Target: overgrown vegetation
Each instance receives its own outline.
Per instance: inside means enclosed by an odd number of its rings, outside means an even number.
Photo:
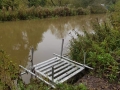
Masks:
[[[117,0],[108,0],[110,1],[102,0],[101,1],[95,0],[0,0],[0,21],[5,21],[18,20],[22,20],[38,18],[57,17],[55,16],[68,16],[88,14],[93,13],[91,14],[100,13],[104,13],[108,10],[111,9],[111,11],[114,11],[113,7]]]
[[[41,18],[39,19],[43,18],[52,17],[69,16],[80,15],[84,15],[90,13],[90,10],[88,10],[81,8],[73,9],[66,7],[62,7],[48,8],[44,8],[40,6],[36,7],[32,6],[34,7],[29,8],[21,9],[17,11],[9,11],[11,10],[5,11],[1,10],[0,13],[0,19],[1,21],[5,21],[18,20],[16,19],[23,20],[35,18]]]
[[[16,86],[15,88],[15,80],[18,79],[19,74],[18,69],[18,68],[15,64],[14,65],[12,61],[6,53],[2,50],[0,50],[0,90],[15,90]]]
[[[78,37],[76,38],[73,37],[70,43],[70,55],[72,59],[78,61],[78,62],[82,62],[83,60],[83,52],[87,52],[86,58],[87,64],[93,67],[94,69],[94,74],[96,74],[101,77],[107,78],[110,82],[117,81],[119,82],[120,78],[120,29],[120,18],[119,16],[120,12],[119,11],[115,12],[111,15],[110,16],[110,21],[107,22],[107,21],[101,24],[97,19],[96,22],[93,23],[93,29],[95,33],[96,34],[90,34],[86,31],[84,31],[84,36],[82,36],[77,32],[75,30],[75,32]],[[120,2],[118,2],[116,7],[119,8],[118,5],[120,5]],[[114,9],[117,10],[119,9]],[[116,14],[117,12],[117,16]]]
[[[50,87],[46,86],[46,84],[42,83],[41,82],[37,80],[33,80],[33,82],[27,85],[24,85],[21,81],[21,87],[22,85],[21,89],[24,90],[88,90],[86,86],[85,85],[81,83],[78,85],[73,85],[75,86],[68,84],[61,84],[57,85],[55,89],[54,89]]]
[[[96,22],[93,22],[93,28],[95,33],[91,34],[86,31],[84,31],[84,36],[82,36],[77,32],[75,31],[77,38],[73,37],[70,43],[70,58],[79,62],[83,63],[83,53],[85,52],[87,53],[86,58],[86,63],[90,66],[94,68],[94,74],[107,79],[111,82],[116,81],[120,82],[120,29],[120,9],[119,4],[120,6],[120,1],[119,1],[113,6],[116,7],[111,10],[116,11],[109,16],[110,20],[105,22],[101,24],[96,18]],[[8,3],[7,0],[5,0],[4,3],[0,0],[0,8],[2,8],[3,3],[6,8],[3,8],[0,12],[0,20],[15,20],[19,18],[20,19],[27,19],[36,17],[39,18],[62,16],[75,15],[84,14],[88,13],[92,11],[90,7],[88,11],[87,12],[84,8],[73,9],[66,7],[46,8],[44,8],[40,6],[36,7],[38,5],[28,8],[26,8],[26,6],[27,2],[19,2],[23,4],[16,4],[17,2],[12,3]],[[36,80],[35,80],[31,83],[27,85],[26,84],[22,82],[21,78],[19,76],[19,69],[10,58],[3,50],[0,50],[0,89],[3,90],[51,90],[51,88],[50,88],[44,84]],[[60,84],[62,85],[58,85],[56,89],[53,90],[87,90],[87,89],[86,85],[80,84],[76,86],[65,84]],[[17,10],[15,9],[24,5],[24,9],[20,8]],[[61,6],[63,4],[57,3]],[[8,7],[11,6],[12,8]],[[32,6],[32,4],[29,5]],[[7,2],[6,4],[5,1]]]
[[[80,83],[79,85],[75,85],[75,86],[67,84],[61,84],[56,86],[56,89],[54,89],[49,86],[48,86],[44,83],[36,79],[33,80],[32,78],[31,81],[29,84],[25,84],[22,80],[20,75],[20,71],[17,65],[12,62],[12,61],[8,55],[2,50],[0,50],[0,74],[1,72],[0,77],[0,90],[87,90],[87,88],[84,84]]]
[[[22,8],[18,10],[12,11],[11,9],[5,10],[7,9],[3,10],[4,9],[0,10],[0,21],[5,21],[20,20],[24,20],[37,18],[41,19],[41,18],[56,17],[71,16],[80,15],[84,15],[94,13],[92,14],[99,13],[105,13],[106,11],[105,9],[100,6],[95,6],[91,8],[92,7],[89,7],[85,9],[81,7],[77,8],[61,7],[50,7],[50,8],[38,6],[39,7],[32,6],[34,7],[26,8]]]

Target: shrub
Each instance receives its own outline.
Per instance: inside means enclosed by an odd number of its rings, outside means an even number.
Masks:
[[[9,58],[6,53],[2,50],[0,50],[0,74],[1,72],[0,77],[0,87],[2,87],[2,90],[15,90],[16,87],[14,81],[15,80],[17,79],[19,75],[19,71],[17,66],[14,64],[13,63]]]
[[[118,51],[120,48],[120,31],[117,30],[110,27],[108,23],[104,22],[103,24],[100,24],[98,21],[93,24],[93,28],[95,32],[95,34],[90,34],[85,31],[84,32],[84,36],[79,35],[75,30],[75,32],[78,37],[76,38],[73,37],[70,43],[70,54],[69,52],[71,59],[72,59],[83,63],[83,52],[87,52],[87,56],[86,57],[88,65],[92,66],[96,74],[102,76],[111,80],[111,81],[118,80],[119,74],[120,73],[118,73],[120,69],[119,66],[120,65],[117,61],[116,57],[119,57],[119,54],[115,52]]]

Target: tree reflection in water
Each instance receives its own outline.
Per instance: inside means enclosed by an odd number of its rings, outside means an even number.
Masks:
[[[82,16],[66,17],[52,18],[37,20],[20,21],[16,21],[0,23],[0,49],[2,49],[6,51],[9,55],[17,64],[21,64],[25,66],[27,65],[28,59],[28,55],[29,57],[31,47],[34,47],[35,51],[43,52],[45,53],[42,49],[38,49],[41,47],[42,48],[41,44],[42,45],[43,44],[43,49],[46,49],[46,52],[50,52],[49,51],[50,50],[54,52],[54,50],[53,48],[57,49],[58,47],[58,51],[60,50],[58,44],[57,45],[58,41],[56,40],[62,40],[60,39],[65,38],[67,41],[68,34],[70,31],[75,30],[80,32],[83,33],[83,25],[86,31],[91,32],[92,30],[91,24],[91,20],[93,20],[97,18],[99,18],[99,20],[103,20],[105,19],[105,15],[85,15],[87,16]],[[48,53],[43,57],[47,57],[47,54],[51,54],[53,53]],[[45,43],[45,40],[50,43]],[[38,59],[41,59],[41,57],[38,57]],[[48,50],[48,48],[52,48],[50,49]],[[59,44],[60,45],[61,41]],[[57,48],[54,47],[56,46]],[[39,62],[38,60],[37,62]],[[54,36],[56,37],[53,37]]]

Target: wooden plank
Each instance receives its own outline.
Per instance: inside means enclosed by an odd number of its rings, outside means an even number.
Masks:
[[[69,65],[68,63],[64,65],[59,68],[54,70],[54,73],[58,72],[59,70],[64,69],[64,68],[69,66],[70,64]],[[49,76],[53,73],[51,72],[47,73],[47,75]]]
[[[54,69],[59,68],[59,67],[65,65],[63,64],[68,64],[65,62],[63,62],[59,64],[54,66]],[[42,72],[46,74],[47,73],[51,71],[51,68],[48,69]]]
[[[69,61],[82,66],[90,69],[94,69],[93,68],[88,66],[74,61],[62,56],[62,58]],[[61,59],[61,56],[57,54],[54,53],[54,55],[60,57]]]
[[[56,58],[58,59],[55,59],[51,61],[45,63],[36,67],[35,66],[35,70],[42,68],[51,64],[58,61],[60,58]]]
[[[63,61],[58,60],[60,61],[58,61],[46,66],[47,67],[40,67],[42,68],[37,70],[42,71],[44,71],[42,70],[48,69],[57,64],[61,63]],[[39,67],[38,66],[38,68],[39,68]]]
[[[73,73],[66,77],[60,80],[59,83],[62,83],[66,81],[75,75],[82,71],[84,68],[80,68],[82,69],[79,69]]]
[[[49,62],[49,63],[59,58],[60,57],[56,57],[49,59],[40,63],[33,65],[33,67],[36,67]]]

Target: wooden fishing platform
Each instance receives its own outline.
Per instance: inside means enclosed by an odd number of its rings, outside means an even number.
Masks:
[[[22,75],[27,73],[25,72],[29,72],[32,75],[36,77],[52,87],[55,88],[55,85],[58,84],[62,83],[66,81],[82,71],[86,68],[92,69],[94,69],[86,65],[85,64],[85,54],[84,57],[84,64],[79,63],[69,59],[63,56],[62,55],[62,51],[63,49],[61,49],[61,55],[55,54],[54,53],[55,57],[52,58],[43,62],[33,65],[31,69],[30,70],[26,68],[22,67],[24,66],[19,65],[21,68],[25,70],[26,71],[20,74]],[[63,42],[62,44],[62,48],[63,48]]]

